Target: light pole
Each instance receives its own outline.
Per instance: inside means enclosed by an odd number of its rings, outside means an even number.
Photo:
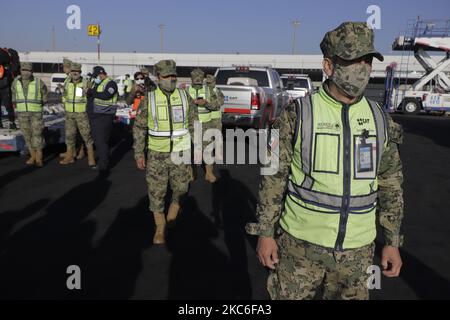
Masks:
[[[163,49],[163,43],[164,31],[165,25],[161,24],[159,25],[158,26],[160,30],[160,50],[162,54],[164,50]]]
[[[56,48],[56,41],[55,28],[53,25],[52,30],[52,51],[55,52]]]
[[[292,50],[292,54],[295,54],[296,38],[296,31],[300,24],[300,21],[296,20],[295,19],[292,23],[293,29],[293,37]]]

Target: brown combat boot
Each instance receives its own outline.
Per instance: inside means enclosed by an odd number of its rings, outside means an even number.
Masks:
[[[213,172],[213,165],[205,165],[206,174],[205,175],[205,180],[206,180],[211,183],[213,183],[217,181],[217,178],[215,176]]]
[[[88,164],[91,168],[96,166],[95,156],[94,149],[94,148],[92,144],[91,145],[87,147],[88,163]]]
[[[154,213],[154,217],[155,223],[156,228],[153,240],[153,244],[164,244],[165,242],[165,233],[166,221],[164,213]]]
[[[30,154],[30,158],[26,161],[26,165],[34,165],[36,160],[36,150],[31,149],[29,150]]]
[[[167,222],[169,226],[173,226],[175,223],[175,222],[180,210],[180,206],[178,203],[174,202],[172,202],[169,208],[167,218]]]
[[[67,152],[63,152],[65,153],[60,153],[59,156],[61,158],[65,158],[67,154]]]
[[[76,157],[77,160],[82,160],[85,156],[85,154],[84,145],[82,144],[80,148]]]
[[[67,148],[67,149],[65,158],[59,162],[60,164],[65,165],[74,163],[74,156],[73,149],[70,147]]]
[[[39,167],[43,167],[43,153],[42,149],[38,149],[37,151],[36,149],[36,166]]]

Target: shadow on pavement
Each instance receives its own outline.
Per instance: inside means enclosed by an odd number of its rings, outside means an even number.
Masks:
[[[85,261],[91,249],[91,243],[96,227],[94,221],[84,221],[104,200],[111,185],[110,181],[98,179],[76,186],[61,197],[48,206],[46,215],[27,225],[10,237],[5,239],[3,252],[0,258],[0,299],[58,299],[69,298],[74,295],[66,287],[67,276],[66,271],[68,266],[75,264],[83,268],[81,261]]]

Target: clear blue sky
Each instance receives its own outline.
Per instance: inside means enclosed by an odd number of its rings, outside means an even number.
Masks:
[[[268,1],[236,0],[214,1],[163,0],[157,1],[130,0],[124,1],[84,0],[34,1],[15,0],[3,2],[1,6],[0,31],[0,46],[12,47],[22,51],[41,51],[50,50],[52,46],[52,27],[56,27],[56,51],[96,51],[96,40],[87,36],[87,25],[99,21],[103,29],[102,40],[102,51],[136,52],[160,52],[158,24],[166,24],[164,40],[165,52],[182,53],[262,53],[291,54],[293,28],[291,22],[295,19],[300,20],[300,26],[297,32],[297,51],[301,54],[320,54],[319,44],[325,32],[348,20],[366,21],[369,16],[366,12],[368,5],[378,5],[381,9],[381,30],[376,31],[376,48],[383,53],[390,53],[390,45],[396,36],[403,32],[409,19],[415,19],[418,15],[427,19],[450,19],[450,0],[411,1],[403,0],[306,0],[276,0]],[[66,9],[71,3],[81,7],[81,30],[67,30],[66,25],[67,18]]]

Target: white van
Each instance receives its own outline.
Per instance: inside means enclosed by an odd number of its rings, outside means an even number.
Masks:
[[[51,77],[51,81],[50,92],[52,92],[60,94],[62,93],[59,88],[60,86],[64,86],[64,82],[67,76],[65,73],[53,73]]]

